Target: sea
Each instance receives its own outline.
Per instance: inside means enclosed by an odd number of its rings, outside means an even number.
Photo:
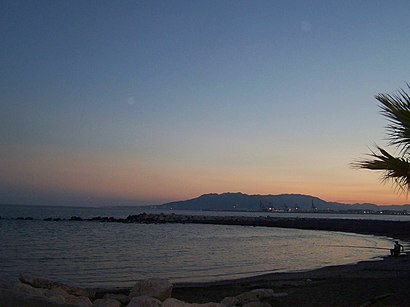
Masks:
[[[156,277],[167,278],[173,283],[200,282],[227,280],[276,272],[289,272],[309,270],[331,265],[347,264],[367,260],[378,260],[389,253],[393,238],[337,232],[228,225],[107,223],[87,221],[44,221],[45,217],[68,219],[72,216],[87,218],[102,216],[124,218],[131,214],[148,213],[169,213],[218,216],[267,216],[311,218],[342,218],[410,220],[410,216],[365,215],[311,214],[248,212],[172,211],[151,209],[146,207],[98,208],[0,205],[0,282],[16,282],[20,273],[26,272],[39,276],[86,287],[129,287],[139,280]]]

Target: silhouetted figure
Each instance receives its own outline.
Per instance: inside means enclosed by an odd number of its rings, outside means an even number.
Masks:
[[[395,257],[399,256],[401,252],[404,252],[404,248],[403,245],[402,245],[398,243],[400,242],[396,241],[395,240],[393,249],[390,249],[391,255],[391,256],[395,256]]]

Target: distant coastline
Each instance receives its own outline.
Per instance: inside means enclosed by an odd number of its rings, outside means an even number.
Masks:
[[[376,211],[372,210],[362,210],[358,209],[352,210],[334,210],[330,211],[310,210],[305,210],[307,211],[301,210],[295,211],[289,210],[287,211],[279,209],[277,210],[269,210],[269,209],[257,211],[248,210],[222,209],[203,209],[199,211],[210,212],[257,212],[284,213],[291,213],[295,214],[300,213],[312,215],[313,218],[315,214],[324,214],[335,215],[339,214],[360,215],[364,214],[367,215],[410,215],[410,212],[406,210],[380,210]]]
[[[249,212],[260,211],[264,212],[311,213],[331,213],[366,214],[401,214],[406,215],[410,214],[410,204],[381,206],[369,203],[363,204],[347,204],[335,202],[329,202],[315,196],[300,194],[250,195],[238,192],[234,193],[229,192],[220,194],[214,193],[204,194],[198,197],[191,199],[171,202],[151,207],[162,209],[187,210],[218,211],[240,211]]]

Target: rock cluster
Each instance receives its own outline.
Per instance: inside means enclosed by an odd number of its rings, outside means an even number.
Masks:
[[[167,279],[150,279],[138,281],[131,290],[128,295],[119,293],[99,292],[72,286],[44,278],[35,277],[27,273],[20,275],[20,283],[13,285],[0,284],[0,301],[2,307],[12,307],[16,306],[27,307],[106,307],[215,307],[270,307],[269,300],[275,297],[287,295],[286,293],[276,293],[271,289],[257,289],[237,295],[236,297],[226,297],[219,303],[211,302],[203,304],[189,303],[171,297],[173,286]]]
[[[153,223],[157,224],[168,223],[187,223],[210,224],[221,224],[244,225],[250,225],[252,226],[262,222],[270,221],[273,219],[269,216],[264,217],[262,216],[257,217],[247,216],[215,216],[197,215],[169,214],[162,214],[164,213],[157,214],[149,213],[151,214],[144,213],[136,215],[130,215],[124,220],[121,222],[144,223],[150,224]]]

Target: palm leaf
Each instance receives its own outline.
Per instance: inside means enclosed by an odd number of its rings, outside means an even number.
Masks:
[[[378,152],[373,151],[369,155],[374,159],[365,160],[356,162],[351,165],[355,168],[374,170],[382,171],[382,181],[392,181],[401,189],[405,191],[410,191],[410,162],[407,158],[395,157],[390,154],[385,150],[377,146]]]
[[[375,97],[381,104],[381,113],[389,120],[389,124],[386,128],[390,139],[389,145],[394,145],[398,147],[402,153],[407,153],[410,149],[410,96],[402,88],[395,94],[379,94]],[[410,90],[410,87],[407,83],[407,86]]]

